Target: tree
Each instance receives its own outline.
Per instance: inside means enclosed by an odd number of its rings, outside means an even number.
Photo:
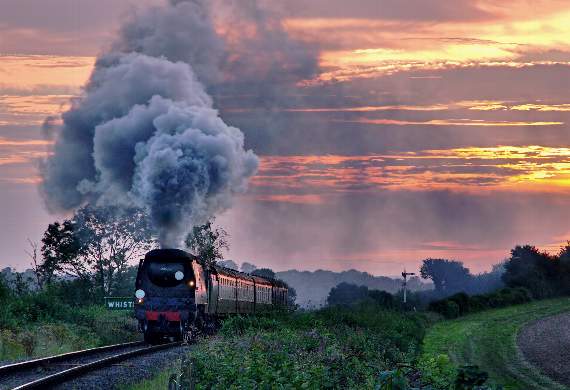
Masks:
[[[5,302],[9,296],[10,294],[10,290],[7,283],[6,282],[2,273],[0,273],[0,306],[5,306]]]
[[[297,307],[296,306],[296,301],[297,295],[296,290],[292,287],[288,285],[287,284],[288,291],[287,298],[288,307],[293,308]]]
[[[505,264],[505,271],[502,278],[506,285],[510,287],[524,287],[531,291],[534,297],[541,298],[552,296],[557,294],[557,281],[559,278],[559,262],[558,258],[539,251],[536,247],[529,245],[517,246],[511,251],[511,257]]]
[[[134,208],[104,207],[93,207],[88,205],[78,210],[74,216],[72,223],[74,227],[74,232],[80,242],[80,259],[83,266],[94,274],[95,285],[99,291],[106,295],[112,294],[117,283],[124,276],[131,261],[142,255],[153,247],[154,243],[147,215],[142,210]]]
[[[245,273],[250,273],[250,274],[258,268],[253,264],[248,262],[243,262],[241,266],[241,271]]]
[[[223,250],[229,250],[228,238],[228,234],[223,228],[219,227],[213,228],[212,221],[206,222],[206,224],[194,227],[185,240],[186,247],[197,256],[207,265],[213,265],[219,260],[223,259]]]
[[[25,251],[31,260],[32,271],[35,277],[35,281],[38,289],[43,289],[43,285],[44,283],[43,278],[43,274],[41,268],[41,261],[38,257],[38,247],[39,247],[38,243],[33,241],[28,238],[28,243],[31,249]]]
[[[394,299],[393,295],[385,291],[381,290],[370,290],[369,293],[369,297],[382,307],[388,308],[392,308],[395,306]]]
[[[218,265],[227,268],[238,271],[239,267],[233,260],[221,260],[223,261],[218,261]]]
[[[339,284],[331,289],[327,298],[327,305],[352,305],[363,301],[368,298],[368,288],[365,286],[359,286],[343,282]]]
[[[41,276],[42,282],[48,284],[54,281],[55,275],[60,274],[84,278],[89,278],[89,273],[87,267],[78,259],[81,251],[81,244],[75,232],[73,221],[67,220],[62,223],[56,222],[49,225],[43,235],[41,251],[42,255],[42,262],[39,267],[39,272]]]
[[[436,292],[443,294],[450,294],[456,292],[465,290],[471,277],[468,269],[464,267],[462,262],[443,259],[430,259],[423,260],[423,263],[420,272],[423,279],[432,279]]]
[[[565,246],[561,248],[558,255],[560,271],[559,272],[559,284],[561,292],[566,295],[570,294],[570,242],[567,242]]]
[[[94,279],[94,284],[99,293],[107,295],[112,294],[116,285],[126,272],[129,262],[150,249],[154,243],[146,214],[142,210],[131,208],[85,206],[77,211],[71,220],[66,220],[62,223],[56,222],[49,225],[42,240],[42,250],[43,262],[40,266],[44,281],[51,282],[55,275],[61,274],[86,280]]]
[[[276,276],[274,271],[268,268],[258,268],[260,269],[255,269],[251,274],[251,275],[258,276],[264,278],[272,279],[276,279]]]

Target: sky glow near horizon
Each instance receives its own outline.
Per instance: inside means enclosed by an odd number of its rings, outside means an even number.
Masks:
[[[218,104],[223,119],[244,131],[247,145],[261,157],[261,168],[250,184],[249,193],[237,199],[233,208],[217,219],[232,235],[229,258],[282,270],[291,268],[340,270],[354,268],[377,274],[396,275],[402,268],[413,269],[427,256],[459,259],[475,271],[482,271],[506,257],[515,244],[530,243],[553,252],[570,237],[570,45],[570,7],[564,0],[522,1],[460,0],[451,5],[445,0],[359,0],[348,5],[341,0],[285,0],[279,11],[290,35],[319,49],[320,72],[315,78],[299,82],[289,101],[268,110],[249,99],[252,91],[229,91]],[[37,191],[39,159],[49,153],[51,142],[40,128],[48,115],[55,118],[68,108],[89,77],[97,54],[107,46],[124,15],[132,12],[134,1],[6,0],[0,3],[0,211],[3,222],[1,266],[26,267],[26,238],[39,241],[48,223],[63,216],[48,215]],[[264,126],[266,119],[280,124],[278,131],[269,133]],[[162,3],[158,0],[144,0],[138,7]]]

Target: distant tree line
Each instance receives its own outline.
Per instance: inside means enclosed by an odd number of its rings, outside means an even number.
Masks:
[[[504,271],[504,263],[497,264],[493,266],[490,272],[478,274],[472,274],[468,268],[461,262],[453,260],[428,258],[424,260],[420,269],[420,274],[423,279],[428,279],[432,281],[434,285],[434,290],[429,294],[432,299],[440,298],[451,295],[458,292],[464,292],[468,294],[480,294],[493,291],[504,286],[502,279],[502,275]]]
[[[450,318],[487,309],[501,307],[528,302],[533,299],[540,299],[570,295],[570,242],[554,256],[529,245],[515,247],[511,252],[510,257],[503,262],[493,266],[490,272],[474,274],[459,261],[444,259],[424,259],[420,271],[421,277],[433,281],[433,291],[421,291],[408,293],[408,308],[427,308]],[[351,305],[366,302],[375,302],[387,308],[402,308],[402,291],[392,295],[385,291],[371,290],[364,286],[346,283],[341,283],[330,290],[327,300],[327,305]]]
[[[463,292],[454,294],[444,299],[434,301],[430,303],[429,309],[439,313],[448,318],[455,318],[459,316],[491,308],[495,308],[528,302],[534,299],[543,299],[570,295],[570,243],[560,249],[559,253],[555,255],[548,254],[531,245],[517,246],[511,251],[511,256],[504,264],[504,271],[502,275],[502,280],[506,287],[486,294],[478,294],[470,296]]]
[[[394,294],[381,290],[370,289],[365,286],[360,286],[353,284],[343,282],[332,288],[327,298],[327,304],[330,306],[349,306],[367,303],[372,303],[388,309],[400,309],[404,308],[402,302],[401,296],[398,294]],[[413,307],[414,304],[413,299],[408,302],[408,307]]]

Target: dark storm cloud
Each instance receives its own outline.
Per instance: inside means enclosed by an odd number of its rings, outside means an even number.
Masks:
[[[54,210],[70,210],[88,202],[137,205],[147,210],[163,244],[176,247],[184,233],[194,225],[201,223],[228,207],[234,194],[245,191],[247,180],[257,169],[257,157],[251,152],[243,149],[243,135],[238,129],[226,125],[212,107],[212,100],[196,77],[192,67],[195,63],[198,76],[208,81],[215,61],[197,52],[208,48],[199,43],[204,34],[216,35],[206,5],[200,1],[176,2],[170,7],[153,9],[133,18],[124,28],[121,37],[111,52],[99,57],[83,96],[75,100],[71,109],[63,115],[63,126],[57,137],[53,155],[45,161],[42,170],[44,182],[40,185],[48,206]],[[147,23],[147,29],[137,30],[140,19]],[[183,18],[187,23],[173,24],[175,17]],[[171,28],[178,32],[178,41],[174,40]],[[183,54],[174,59],[177,47]]]

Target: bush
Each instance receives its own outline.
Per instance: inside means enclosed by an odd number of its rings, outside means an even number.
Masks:
[[[463,293],[456,294],[445,299],[434,301],[429,304],[429,310],[436,312],[449,319],[453,319],[466,314],[494,308],[498,308],[525,303],[529,302],[533,299],[530,291],[522,287],[516,287],[514,288],[504,288],[488,294],[469,296]]]
[[[422,374],[422,381],[433,386],[436,389],[450,389],[455,382],[457,375],[457,370],[447,355],[442,354],[435,356],[422,356],[418,366]]]
[[[315,312],[278,313],[252,317],[233,317],[225,320],[218,336],[199,343],[190,354],[192,377],[197,389],[254,388],[373,388],[379,384],[379,373],[393,368],[398,363],[408,363],[413,361],[419,352],[419,347],[427,326],[427,321],[423,315],[414,313],[403,313],[382,309],[378,305],[362,304],[348,308],[340,306],[328,307]]]
[[[396,307],[393,295],[385,291],[379,290],[370,290],[369,292],[369,296],[375,303],[384,308],[391,309]]]
[[[457,303],[451,300],[447,299],[432,302],[429,306],[429,310],[436,312],[442,315],[446,318],[450,319],[457,318],[460,312]]]
[[[30,291],[19,294],[4,288],[0,281],[0,360],[11,360],[19,358],[61,353],[84,348],[117,343],[138,339],[137,324],[132,313],[107,311],[101,303],[93,304],[94,298],[88,298],[86,291],[81,289],[80,281],[53,284],[40,291]]]

